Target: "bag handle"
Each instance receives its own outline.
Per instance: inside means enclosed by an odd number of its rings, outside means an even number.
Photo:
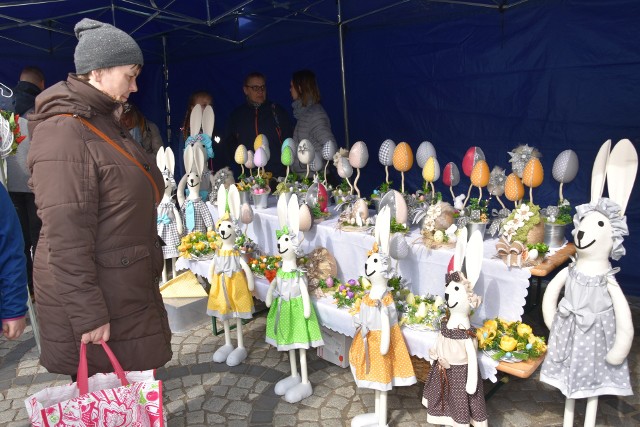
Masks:
[[[77,374],[77,387],[78,385],[80,395],[88,394],[88,367],[86,351],[86,344],[81,342],[80,352],[80,356]],[[101,340],[100,342],[111,363],[114,370],[122,385],[125,386],[129,384],[128,380],[126,378],[124,371],[115,355],[104,340]]]

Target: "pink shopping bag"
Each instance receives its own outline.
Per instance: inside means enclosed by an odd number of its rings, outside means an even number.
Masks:
[[[155,379],[153,370],[125,372],[107,344],[103,340],[101,343],[111,362],[115,372],[106,374],[97,374],[88,379],[86,344],[81,344],[77,383],[47,388],[33,395],[24,401],[33,426],[65,427],[69,426],[78,427],[122,427],[126,426],[145,427],[163,427],[166,423],[166,417],[163,412],[162,401],[162,382]]]

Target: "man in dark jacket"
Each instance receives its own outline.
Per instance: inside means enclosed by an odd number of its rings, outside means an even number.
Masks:
[[[275,177],[284,175],[285,169],[280,161],[280,151],[283,140],[292,136],[293,130],[288,113],[279,105],[267,100],[266,79],[262,73],[252,72],[244,79],[243,90],[246,97],[246,102],[234,110],[231,114],[223,144],[217,149],[226,151],[225,157],[235,171],[240,168],[232,161],[236,148],[241,144],[245,145],[248,150],[253,150],[255,138],[260,134],[264,134],[268,138],[271,155],[266,170],[272,172]]]
[[[25,254],[27,261],[27,269],[29,288],[33,294],[32,273],[32,253],[35,253],[41,228],[41,222],[37,214],[33,193],[27,184],[30,175],[26,163],[26,159],[30,143],[25,117],[34,110],[36,96],[41,93],[45,86],[44,73],[36,66],[27,66],[22,70],[19,82],[13,90],[14,112],[20,116],[21,132],[28,137],[18,146],[16,154],[7,158],[8,178],[8,190],[19,218],[23,237]]]

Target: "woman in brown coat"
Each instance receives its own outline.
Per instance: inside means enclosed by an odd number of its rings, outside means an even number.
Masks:
[[[143,370],[161,367],[172,357],[168,319],[158,287],[163,259],[156,229],[156,208],[163,186],[163,179],[152,158],[134,142],[120,123],[120,115],[130,93],[137,90],[136,79],[143,62],[142,52],[131,37],[113,26],[84,18],[74,29],[79,40],[74,57],[76,74],[44,91],[36,100],[36,109],[30,122],[32,139],[28,160],[38,213],[43,223],[40,239],[34,262],[34,280],[41,339],[41,364],[51,372],[73,375],[77,370],[80,342],[98,344],[102,338],[107,341],[125,370]],[[111,372],[112,368],[101,347],[90,345],[88,351],[89,372]]]

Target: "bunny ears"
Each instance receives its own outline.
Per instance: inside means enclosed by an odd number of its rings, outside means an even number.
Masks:
[[[240,216],[240,196],[236,186],[232,183],[227,191],[223,184],[218,188],[217,206],[219,219],[217,226],[218,227],[220,222],[226,220],[230,220],[235,223],[237,223]]]
[[[285,194],[280,194],[277,204],[277,213],[279,222],[281,229],[276,232],[278,239],[283,233],[285,233],[291,236],[297,237],[299,231],[300,219],[298,199],[296,194],[292,194],[288,202]],[[278,236],[279,232],[280,236]]]
[[[457,239],[455,254],[449,264],[445,278],[446,285],[451,281],[460,282],[464,281],[465,276],[462,272],[463,264],[466,258],[466,277],[470,284],[468,292],[472,291],[480,275],[483,257],[483,241],[482,236],[479,231],[475,231],[467,243],[467,227],[460,229]],[[468,258],[466,255],[467,253],[471,254]]]
[[[185,142],[185,148],[199,141],[205,149],[208,158],[213,158],[214,156],[211,137],[213,132],[215,117],[212,107],[209,105],[203,108],[200,104],[196,104],[193,108],[190,114],[190,135]]]
[[[159,169],[163,175],[173,179],[173,173],[175,169],[175,157],[173,152],[170,147],[164,148],[165,147],[160,147],[156,155],[156,159],[157,165]]]

